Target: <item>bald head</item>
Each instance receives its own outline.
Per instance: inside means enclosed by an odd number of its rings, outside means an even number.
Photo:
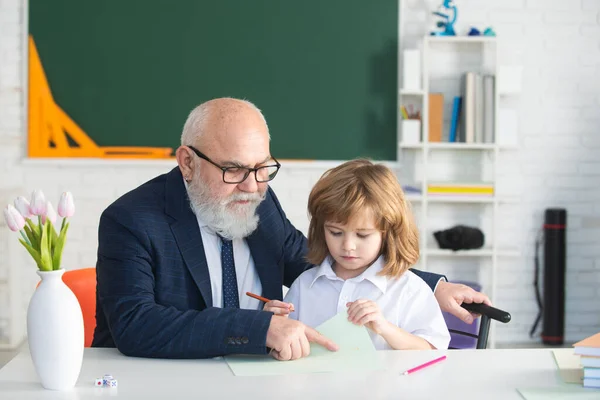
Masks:
[[[199,146],[215,140],[221,140],[228,141],[238,139],[235,135],[237,128],[244,124],[254,124],[259,130],[266,132],[268,140],[270,137],[266,121],[260,110],[252,103],[248,101],[232,98],[217,98],[203,103],[191,111],[185,123],[181,138],[181,145],[195,145]]]

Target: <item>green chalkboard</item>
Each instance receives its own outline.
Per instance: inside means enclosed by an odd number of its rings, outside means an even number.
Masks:
[[[51,0],[29,0],[29,31],[35,42],[55,100],[99,146],[137,146],[178,147],[183,123],[190,110],[202,102],[215,97],[231,96],[253,101],[263,112],[269,125],[272,139],[272,155],[282,159],[340,160],[363,156],[389,161],[396,157],[398,0]]]

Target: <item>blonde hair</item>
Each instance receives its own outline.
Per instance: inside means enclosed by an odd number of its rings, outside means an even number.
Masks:
[[[419,236],[410,208],[403,191],[394,173],[387,166],[374,164],[367,159],[356,159],[344,163],[324,173],[311,191],[308,202],[308,211],[310,219],[308,238],[308,252],[307,259],[311,264],[320,265],[329,254],[325,239],[324,224],[329,221],[345,224],[357,213],[368,207],[373,213],[377,227],[382,233],[382,254],[386,261],[380,276],[399,277],[419,259]]]

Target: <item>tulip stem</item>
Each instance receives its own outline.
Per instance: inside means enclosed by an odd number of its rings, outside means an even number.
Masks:
[[[62,222],[61,227],[59,232],[63,232],[61,231],[63,230],[66,223],[66,219],[68,218],[64,217]]]
[[[23,230],[20,230],[20,232],[23,238],[28,245],[31,246],[31,243],[28,238],[25,234]]]

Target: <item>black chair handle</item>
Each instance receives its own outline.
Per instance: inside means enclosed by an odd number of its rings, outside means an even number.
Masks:
[[[511,315],[507,312],[503,310],[481,303],[464,303],[464,302],[460,305],[464,308],[469,311],[477,314],[484,315],[492,319],[499,321],[503,323],[508,323],[511,319]]]

